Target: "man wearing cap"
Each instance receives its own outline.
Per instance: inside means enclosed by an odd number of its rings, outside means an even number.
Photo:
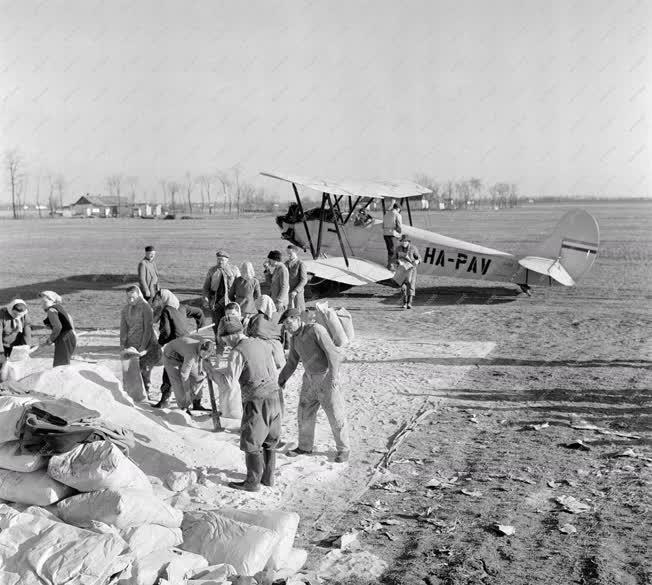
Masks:
[[[421,262],[421,258],[417,248],[412,244],[407,234],[402,234],[400,241],[394,252],[393,261],[397,268],[394,279],[401,287],[403,300],[402,308],[406,309],[412,309],[412,301],[415,294],[417,274],[417,265]]]
[[[221,318],[225,315],[225,307],[229,302],[229,291],[234,280],[239,274],[238,268],[229,265],[229,256],[224,250],[218,250],[216,254],[216,265],[210,268],[205,279],[203,287],[203,305],[212,311],[213,323],[213,327],[218,345],[220,345],[217,333],[217,328]]]
[[[232,386],[239,382],[242,396],[243,412],[241,426],[240,449],[244,452],[247,471],[246,479],[242,482],[234,482],[227,484],[233,488],[253,492],[260,490],[260,484],[273,487],[276,454],[274,450],[278,442],[281,431],[281,407],[277,377],[277,372],[271,347],[263,339],[245,337],[241,321],[235,317],[227,317],[221,321],[220,331],[222,343],[232,348],[226,368],[216,369],[206,359],[204,366],[207,373],[216,383]]]
[[[267,257],[267,261],[264,265],[264,270],[267,284],[270,288],[270,295],[276,307],[277,311],[282,312],[288,307],[289,299],[289,275],[287,266],[282,261],[281,251],[275,250],[271,250]]]
[[[159,276],[157,266],[155,260],[156,252],[154,246],[149,245],[145,249],[145,257],[138,263],[138,278],[141,291],[145,300],[150,302],[159,290]]]
[[[288,245],[287,250],[288,259],[285,263],[288,270],[289,278],[289,306],[300,309],[301,311],[305,310],[304,288],[308,281],[306,268],[304,262],[299,259],[297,246],[292,245]]]
[[[301,321],[301,311],[295,307],[286,310],[279,320],[292,335],[290,349],[286,364],[279,374],[278,385],[283,388],[298,366],[299,361],[303,362],[304,370],[298,410],[298,428],[299,432],[298,447],[294,450],[287,453],[288,457],[312,453],[317,413],[321,406],[327,415],[335,440],[337,451],[335,462],[346,462],[349,457],[350,447],[344,401],[339,386],[339,369],[341,357],[324,326],[314,323],[306,324]]]

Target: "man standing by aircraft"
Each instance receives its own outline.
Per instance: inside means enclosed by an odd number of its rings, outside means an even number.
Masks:
[[[292,334],[290,350],[286,364],[279,374],[278,383],[282,390],[301,360],[304,370],[298,410],[298,447],[286,454],[290,457],[312,453],[317,413],[320,407],[324,408],[334,436],[337,451],[335,462],[341,463],[348,461],[350,452],[348,428],[343,397],[339,385],[339,371],[341,356],[332,341],[326,328],[316,323],[306,324],[301,321],[301,312],[294,307],[286,310],[279,320],[280,324],[285,323],[285,328]]]
[[[287,247],[288,260],[285,262],[289,275],[289,306],[297,308],[303,312],[305,309],[305,303],[304,292],[305,286],[308,280],[305,264],[298,258],[298,248],[292,244]]]
[[[396,244],[396,239],[399,238],[402,232],[402,218],[400,212],[400,206],[395,202],[390,209],[386,211],[383,217],[383,234],[387,250],[388,257],[387,264],[387,269],[391,270]]]

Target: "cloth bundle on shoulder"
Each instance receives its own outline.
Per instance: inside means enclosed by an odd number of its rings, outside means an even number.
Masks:
[[[316,322],[326,328],[332,339],[336,347],[345,347],[350,341],[338,316],[335,310],[328,307],[328,301],[322,301],[315,303],[316,313]]]
[[[143,490],[152,490],[151,484],[145,474],[110,441],[96,441],[78,445],[68,452],[53,456],[49,463],[48,472],[51,477],[64,484],[83,492],[99,491],[105,489],[133,488]]]

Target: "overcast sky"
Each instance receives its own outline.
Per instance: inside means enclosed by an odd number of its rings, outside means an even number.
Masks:
[[[12,0],[1,3],[0,31],[0,148],[18,148],[35,174],[41,169],[64,173],[68,184],[67,200],[85,192],[106,192],[105,177],[115,172],[138,176],[142,189],[155,189],[160,179],[210,172],[240,164],[245,177],[253,180],[261,170],[350,178],[414,178],[416,173],[427,173],[442,181],[478,177],[488,184],[498,181],[516,182],[523,194],[650,195],[652,164],[650,94],[651,3],[647,0],[324,1],[182,1]],[[287,185],[258,177],[257,183],[286,194]]]

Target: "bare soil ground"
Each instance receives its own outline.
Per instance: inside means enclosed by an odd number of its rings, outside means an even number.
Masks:
[[[276,492],[264,498],[302,514],[300,542],[311,549],[309,568],[318,569],[335,536],[356,529],[360,546],[388,563],[381,577],[351,576],[350,582],[415,583],[584,583],[651,583],[648,558],[651,451],[650,446],[650,326],[652,205],[630,204],[587,205],[601,225],[602,241],[599,258],[591,273],[574,289],[539,289],[528,299],[507,285],[422,279],[413,312],[399,310],[394,290],[378,285],[354,289],[330,300],[351,310],[359,337],[347,355],[343,376],[356,450],[349,466],[335,466],[325,419],[320,419],[316,461],[281,459],[281,482]],[[144,244],[157,244],[164,281],[187,302],[194,299],[216,248],[231,248],[234,262],[251,259],[260,264],[269,248],[282,248],[269,217],[244,221],[146,222],[135,220],[81,220],[1,222],[3,256],[16,259],[0,268],[0,303],[20,294],[40,316],[35,293],[48,287],[64,295],[81,329],[116,329],[125,283],[130,281]],[[498,212],[436,213],[418,216],[418,222],[441,233],[515,252],[543,237],[563,214],[564,208],[533,206]],[[570,495],[586,505],[586,511],[573,515],[555,499]],[[285,426],[289,437],[297,431],[292,417],[298,380],[295,376],[289,390],[290,415]],[[317,461],[325,468],[321,477],[296,480]],[[415,426],[409,423],[421,408],[435,409]],[[495,524],[513,526],[513,536],[500,536]],[[410,431],[393,452],[394,441],[406,425]],[[87,349],[101,358],[104,348]]]

